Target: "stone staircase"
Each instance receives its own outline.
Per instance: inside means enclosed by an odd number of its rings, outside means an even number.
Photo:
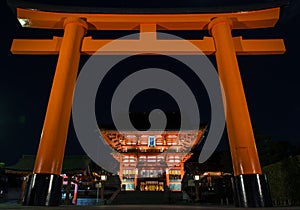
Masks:
[[[121,191],[115,198],[111,203],[113,205],[124,205],[129,204],[127,205],[142,204],[146,204],[151,205],[151,204],[155,205],[170,204],[174,204],[178,203],[178,204],[182,202],[182,192],[160,192],[147,191],[149,192],[141,191]]]

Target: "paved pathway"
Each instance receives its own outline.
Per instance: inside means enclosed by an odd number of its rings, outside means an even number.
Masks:
[[[27,210],[31,209],[34,210],[85,210],[115,210],[113,209],[120,210],[184,210],[189,209],[194,210],[192,209],[207,210],[214,210],[212,209],[221,210],[245,210],[245,208],[238,208],[226,206],[227,207],[211,206],[194,206],[162,205],[116,205],[94,206],[70,206],[48,207],[40,207],[24,206],[12,204],[0,204],[0,209],[14,210],[14,209],[18,210],[22,209]],[[272,208],[247,208],[247,210],[249,209],[256,210],[260,209],[271,210],[300,210],[300,207],[280,207],[274,208],[276,207]]]

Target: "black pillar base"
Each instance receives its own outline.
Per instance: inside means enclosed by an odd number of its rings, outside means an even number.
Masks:
[[[58,206],[60,203],[61,199],[62,181],[63,181],[61,176],[57,175],[49,174],[30,174],[28,180],[24,197],[23,205],[30,206]]]
[[[249,174],[245,175],[241,175],[233,177],[233,184],[235,199],[235,203],[237,207],[272,207],[272,202],[268,185],[265,175],[257,174]]]

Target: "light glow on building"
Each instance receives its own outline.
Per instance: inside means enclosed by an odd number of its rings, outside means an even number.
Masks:
[[[121,181],[122,189],[128,191],[132,190],[149,191],[163,191],[167,189],[174,191],[181,191],[181,182],[184,175],[184,164],[192,155],[191,149],[197,145],[203,135],[205,128],[201,128],[203,129],[195,130],[175,131],[173,130],[161,132],[162,131],[146,131],[142,133],[135,133],[130,131],[120,133],[115,130],[101,130],[102,135],[106,141],[106,143],[116,150],[116,153],[112,154],[116,160],[120,163],[119,176]]]

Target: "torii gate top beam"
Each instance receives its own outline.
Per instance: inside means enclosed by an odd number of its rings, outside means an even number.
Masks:
[[[64,0],[57,1],[47,0],[7,0],[9,6],[14,10],[17,8],[32,9],[43,11],[67,13],[112,14],[192,14],[215,13],[222,13],[259,10],[271,8],[282,7],[289,5],[289,0],[259,0],[255,1],[249,0],[232,0],[228,1],[220,0],[177,0],[163,0],[165,1],[155,0],[148,1],[130,0],[123,1],[115,0],[111,0],[107,1],[103,0],[78,0],[74,1]]]
[[[195,14],[91,14],[50,12],[17,8],[17,16],[23,27],[53,29],[63,29],[64,20],[68,17],[79,17],[85,19],[88,24],[88,30],[139,30],[140,24],[145,24],[147,23],[156,24],[158,30],[207,30],[208,25],[214,17],[225,17],[231,19],[233,23],[233,29],[244,29],[263,28],[274,27],[279,18],[280,12],[280,8],[276,8],[259,10],[243,12],[223,13]]]
[[[140,40],[120,40],[113,42],[118,45],[118,53],[124,54],[139,53],[148,53],[145,49],[145,45],[150,46],[152,52],[164,52],[166,51],[170,54],[192,54],[196,52],[185,51],[180,40],[156,40],[155,33],[159,30],[208,30],[208,24],[215,18],[223,17],[230,20],[232,24],[232,29],[246,29],[274,27],[279,18],[280,8],[275,8],[245,12],[223,13],[197,14],[95,14],[67,13],[49,12],[34,10],[17,8],[17,16],[23,27],[51,29],[63,29],[65,19],[70,17],[74,18],[78,17],[84,19],[88,26],[88,30],[135,30],[141,32]],[[240,36],[233,39],[237,55],[283,54],[285,51],[283,40],[279,39],[267,40],[243,40]],[[50,40],[34,40],[14,39],[11,50],[15,54],[58,54],[62,38],[55,37]],[[82,44],[81,53],[86,54],[93,54],[104,45],[113,40],[95,40],[90,37],[84,37]],[[215,53],[215,47],[212,37],[204,37],[204,40],[188,40],[200,49],[205,54],[209,55]],[[152,32],[153,36],[142,36],[142,32]],[[135,51],[131,49],[128,53],[128,44],[136,46]],[[108,54],[117,52],[104,52]]]

